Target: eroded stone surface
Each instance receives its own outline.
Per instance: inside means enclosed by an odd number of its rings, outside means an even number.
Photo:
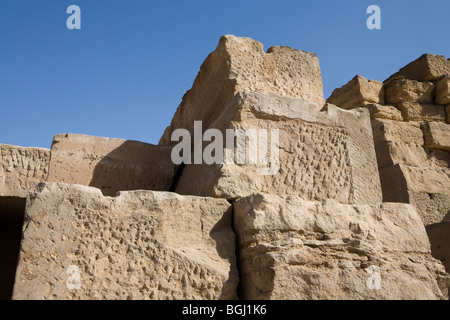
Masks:
[[[104,197],[98,189],[77,185],[51,183],[38,185],[28,198],[19,263],[17,271],[13,299],[20,299],[235,299],[238,280],[235,262],[235,238],[231,226],[231,206],[226,200],[194,197],[184,197],[172,193],[147,191],[121,192],[116,198]],[[79,269],[81,282],[79,289],[70,290],[66,283],[74,285],[74,275],[66,274],[71,265]]]
[[[447,75],[443,77],[443,78],[436,82],[436,86],[435,101],[437,104],[444,105],[450,104],[450,75]]]
[[[262,192],[276,194],[295,194],[311,200],[334,199],[343,203],[377,203],[381,201],[381,192],[372,137],[369,112],[365,109],[346,111],[329,104],[322,111],[315,105],[304,100],[257,93],[240,93],[211,127],[219,130],[224,134],[226,129],[242,129],[248,131],[252,129],[279,129],[279,170],[272,175],[261,175],[261,166],[248,164],[186,165],[176,188],[176,193],[219,197],[231,199],[248,195],[255,192]]]
[[[439,79],[442,75],[446,74],[450,74],[450,61],[445,58],[444,56],[440,55],[424,54],[419,58],[401,69],[395,74],[388,79],[389,80],[396,77],[402,76],[408,79],[420,81],[434,81]]]
[[[374,80],[368,80],[361,76],[357,75],[348,83],[344,86],[338,89],[336,89],[328,99],[327,102],[348,110],[363,106],[369,103],[383,104],[385,94],[383,84]]]
[[[234,204],[235,214],[234,220],[240,247],[240,253],[242,298],[249,299],[443,299],[450,281],[441,263],[432,258],[428,238],[422,222],[414,207],[407,204],[386,203],[372,206],[352,206],[340,204],[334,201],[312,202],[293,196],[280,197],[273,195],[256,194],[239,200]]]
[[[391,104],[396,104],[402,102],[414,102],[421,103],[430,104],[434,103],[434,99],[435,85],[431,82],[421,82],[413,80],[405,79],[404,77],[400,77],[392,80],[387,84],[385,84],[385,93],[386,103]]]
[[[371,118],[376,119],[386,119],[390,120],[403,121],[403,119],[400,110],[398,110],[395,106],[389,105],[372,104],[368,104],[363,107],[366,107],[369,111],[371,115]]]
[[[450,124],[434,122],[428,122],[421,125],[424,133],[424,137],[425,145],[428,148],[439,149],[447,151],[450,151]]]
[[[171,147],[165,146],[156,146],[136,141],[75,134],[58,134],[54,138],[51,150],[52,154],[48,182],[60,182],[97,187],[106,195],[113,196],[119,191],[132,190],[142,190],[170,191],[177,168],[171,160]]]
[[[271,93],[289,97],[302,98],[322,106],[324,104],[322,78],[317,54],[297,50],[287,47],[272,47],[265,54],[262,43],[249,38],[242,38],[228,35],[222,37],[216,49],[208,57],[203,64],[191,89],[185,95],[169,126],[160,140],[160,144],[172,144],[171,137],[173,130],[183,128],[193,133],[194,121],[202,121],[204,126],[208,128],[224,110],[238,92],[254,92]]]
[[[46,181],[48,174],[50,155],[50,150],[42,148],[27,148],[14,146],[10,145],[0,144],[0,196],[9,197],[16,197],[25,198],[29,188],[33,187],[37,183]]]
[[[401,112],[403,118],[407,121],[429,121],[446,122],[446,115],[444,107],[439,105],[429,104],[423,104],[407,102],[403,102],[396,105]]]

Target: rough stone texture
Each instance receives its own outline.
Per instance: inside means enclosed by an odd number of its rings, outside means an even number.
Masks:
[[[171,147],[165,146],[156,146],[140,142],[75,134],[60,134],[54,137],[51,152],[50,170],[48,180],[50,182],[62,182],[96,187],[102,190],[104,195],[114,196],[119,191],[144,189],[142,190],[170,191],[177,168],[171,160]]]
[[[238,279],[235,261],[235,237],[231,227],[231,206],[226,200],[194,197],[183,197],[172,193],[147,191],[121,192],[116,198],[104,197],[98,189],[83,186],[52,183],[38,185],[28,198],[19,263],[17,271],[13,299],[20,299],[235,299]],[[73,284],[71,276],[66,273],[70,265],[78,267],[81,275],[80,289],[69,289],[66,283]]]
[[[328,99],[327,102],[348,110],[353,108],[362,107],[368,103],[372,103],[383,104],[385,92],[384,91],[383,84],[377,81],[367,79],[357,74],[349,83],[338,89],[336,89]]]
[[[441,77],[443,78],[436,82],[435,103],[442,105],[445,105],[450,104],[450,75],[445,75],[447,76]]]
[[[420,82],[413,80],[405,79],[404,77],[400,77],[392,80],[387,84],[385,84],[385,98],[387,104],[396,104],[402,102],[409,102],[426,103],[430,104],[434,103],[434,97],[435,85],[431,82]]]
[[[400,141],[404,143],[424,145],[423,134],[419,123],[411,122],[401,122],[389,120],[381,119],[377,119],[372,122],[373,124],[373,131],[374,139],[378,142],[383,141]]]
[[[446,122],[446,115],[444,107],[439,105],[427,104],[412,103],[408,102],[403,102],[396,105],[401,112],[403,118],[407,121],[431,121]]]
[[[397,77],[402,76],[408,79],[420,81],[433,81],[437,80],[444,74],[450,74],[450,61],[445,58],[444,56],[440,55],[424,54],[419,58],[401,69],[387,80],[385,82],[393,78]]]
[[[450,124],[434,122],[427,122],[422,125],[422,127],[424,134],[425,147],[429,148],[440,149],[447,151],[450,151]]]
[[[273,175],[261,175],[261,166],[231,164],[205,165],[187,165],[184,169],[175,191],[181,194],[221,197],[231,199],[261,192],[276,194],[295,194],[307,199],[315,200],[334,199],[342,203],[355,203],[360,204],[381,202],[381,191],[372,137],[369,112],[365,109],[346,111],[329,104],[321,110],[315,105],[304,100],[257,93],[239,93],[218,120],[210,126],[224,133],[226,129],[279,129],[279,170]]]
[[[372,104],[368,104],[363,107],[365,107],[369,110],[372,119],[387,119],[392,120],[403,121],[403,119],[400,110],[399,110],[394,106],[388,105]]]
[[[431,256],[428,238],[421,220],[414,207],[407,204],[386,203],[372,206],[352,206],[340,204],[334,201],[310,202],[294,196],[280,197],[273,195],[256,194],[239,200],[234,203],[234,220],[240,248],[241,282],[241,297],[247,299],[443,299],[449,285],[449,277],[440,263]]]
[[[48,174],[48,169],[50,157],[50,150],[41,148],[27,148],[9,145],[0,144],[0,196],[9,197],[26,197],[27,190],[39,182],[46,181]]]
[[[446,117],[447,123],[449,123],[450,125],[450,105],[448,105],[445,107],[446,113]]]
[[[241,38],[228,35],[221,38],[217,48],[208,57],[203,64],[191,89],[185,95],[171,123],[160,140],[160,144],[171,144],[171,133],[178,128],[183,128],[193,132],[194,121],[202,121],[204,126],[208,128],[224,110],[238,92],[256,92],[271,93],[289,97],[295,97],[305,99],[322,106],[324,102],[322,80],[318,58],[316,54],[297,50],[287,47],[272,47],[265,54],[262,43],[249,38]]]
[[[441,222],[450,210],[450,190],[448,186],[450,185],[450,169],[446,168],[414,167],[401,164],[389,166],[380,169],[380,176],[383,183],[383,200],[387,202],[399,202],[410,203],[415,205],[425,225],[428,225]]]
[[[450,273],[450,220],[448,220],[441,223],[431,225],[426,228],[431,244],[431,248],[433,256],[437,259],[441,260],[446,269],[447,272]]]

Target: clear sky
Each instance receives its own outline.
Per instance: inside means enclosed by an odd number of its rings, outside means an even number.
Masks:
[[[450,0],[419,0],[308,0],[203,0],[165,1],[131,0],[0,0],[0,143],[49,148],[54,134],[70,132],[135,140],[156,144],[172,117],[184,94],[191,86],[203,61],[216,46],[221,36],[227,34],[250,37],[263,43],[266,49],[272,46],[283,45],[317,53],[321,64],[326,99],[336,87],[342,86],[357,74],[381,81],[424,53],[440,54],[450,58]],[[81,30],[70,30],[66,27],[67,7],[74,4],[81,8]],[[381,8],[381,30],[370,30],[366,27],[367,7],[374,4]]]

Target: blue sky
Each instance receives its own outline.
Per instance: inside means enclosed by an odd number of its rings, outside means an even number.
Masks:
[[[347,1],[229,0],[152,1],[144,0],[0,0],[0,143],[50,148],[52,138],[55,134],[68,132],[136,140],[156,144],[172,117],[184,94],[191,86],[203,61],[216,46],[222,34],[230,34],[254,38],[264,44],[265,49],[278,44],[317,53],[320,60],[326,99],[332,90],[345,84],[357,74],[381,81],[424,53],[442,54],[450,58],[450,0],[419,1],[415,0],[351,0]],[[366,28],[367,7],[373,4],[381,7],[382,30],[370,30]],[[67,7],[74,4],[81,8],[81,30],[67,30]]]

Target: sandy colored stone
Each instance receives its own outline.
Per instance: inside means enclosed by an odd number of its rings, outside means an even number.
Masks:
[[[434,81],[439,79],[442,75],[446,74],[450,74],[450,61],[445,58],[444,56],[440,55],[424,54],[419,58],[401,69],[397,73],[393,75],[387,80],[385,82],[393,78],[397,77],[402,76],[408,79],[420,81]]]
[[[446,168],[428,167],[417,167],[400,164],[389,166],[380,169],[380,178],[382,182],[383,201],[388,202],[400,202],[412,204],[416,206],[424,224],[428,225],[441,222],[447,215],[450,210],[450,169]]]
[[[0,196],[9,197],[16,197],[25,198],[29,188],[33,187],[37,183],[46,181],[48,174],[50,155],[50,150],[42,148],[27,148],[9,145],[0,144]]]
[[[177,168],[171,160],[171,147],[165,146],[156,146],[136,141],[75,134],[59,134],[54,137],[51,152],[50,170],[48,180],[50,182],[60,182],[97,187],[106,195],[113,196],[119,191],[130,190],[142,190],[170,191]]]
[[[419,122],[401,122],[378,118],[372,120],[372,126],[376,153],[377,157],[378,167],[380,168],[391,165],[400,164],[421,167],[448,167],[450,164],[450,154],[446,151],[424,148],[423,133]]]
[[[395,106],[389,105],[383,105],[373,103],[364,105],[369,111],[372,119],[386,119],[390,120],[403,121],[403,119],[400,110],[398,110]]]
[[[363,106],[368,103],[384,104],[384,91],[383,84],[374,80],[369,80],[357,74],[352,80],[342,87],[334,90],[332,94],[326,102],[336,105],[341,108],[348,110]]]
[[[210,126],[223,111],[237,93],[242,91],[270,93],[291,97],[306,99],[321,106],[324,104],[322,80],[318,56],[313,53],[297,50],[285,46],[269,48],[266,54],[261,43],[249,38],[241,38],[230,35],[226,35],[221,38],[217,47],[203,63],[191,89],[186,93],[172,120],[171,124],[166,130],[159,144],[171,144],[171,134],[175,129],[183,128],[192,133],[194,121],[202,121],[206,128]]]
[[[446,75],[436,82],[435,102],[436,104],[445,105],[450,104],[450,75]]]
[[[434,103],[434,99],[435,85],[431,82],[421,82],[413,80],[405,79],[404,77],[400,77],[394,79],[388,83],[385,84],[385,98],[387,104],[396,104],[402,102],[409,102],[426,103],[430,104]]]
[[[147,191],[120,192],[116,198],[104,197],[98,189],[77,185],[51,183],[39,185],[28,197],[21,251],[16,277],[13,299],[176,299],[235,299],[238,277],[235,262],[235,238],[231,226],[231,206],[226,200],[194,197],[184,197],[172,193]],[[69,287],[76,284],[74,274],[67,274],[69,266],[75,266],[80,273],[79,289]]]
[[[450,151],[450,124],[443,123],[437,122],[427,122],[422,124],[422,128],[424,135],[425,147],[429,148],[445,150],[446,151]]]
[[[209,196],[233,199],[259,192],[278,194],[295,194],[308,199],[315,200],[334,199],[343,203],[377,203],[381,201],[381,189],[379,181],[369,114],[368,110],[363,108],[347,111],[329,104],[323,110],[305,100],[258,93],[240,93],[211,127],[220,130],[223,136],[226,129],[242,129],[246,131],[253,129],[279,130],[279,168],[271,175],[263,175],[262,170],[268,166],[260,165],[229,163],[210,165],[186,165],[182,173],[175,191],[182,194]]]
[[[256,194],[239,200],[234,203],[234,215],[235,227],[238,237],[241,272],[241,299],[311,299],[315,300],[324,299],[395,299],[443,299],[450,282],[442,264],[431,256],[430,245],[425,229],[417,212],[413,206],[406,204],[387,203],[369,206],[355,206],[345,205],[329,200],[322,202],[307,201],[294,196],[281,197],[273,195]]]
[[[423,138],[423,133],[420,126],[420,123],[416,122],[402,122],[384,119],[376,119],[372,121],[374,139],[376,144],[380,142],[390,141],[394,141],[401,142],[409,144],[409,143],[418,144],[423,146],[424,143]]]
[[[411,143],[405,143],[398,141],[387,141],[376,144],[375,146],[379,168],[390,165],[401,164],[420,167],[450,167],[450,153],[441,150],[433,149],[424,149],[422,145]]]
[[[450,273],[450,241],[447,240],[450,239],[450,221],[444,221],[444,222],[427,226],[426,228],[431,244],[431,248],[433,256],[437,259],[441,260],[446,269],[447,272]]]
[[[446,115],[444,107],[439,105],[427,104],[412,103],[408,102],[402,102],[397,105],[398,109],[400,110],[405,121],[431,121],[446,122]]]

